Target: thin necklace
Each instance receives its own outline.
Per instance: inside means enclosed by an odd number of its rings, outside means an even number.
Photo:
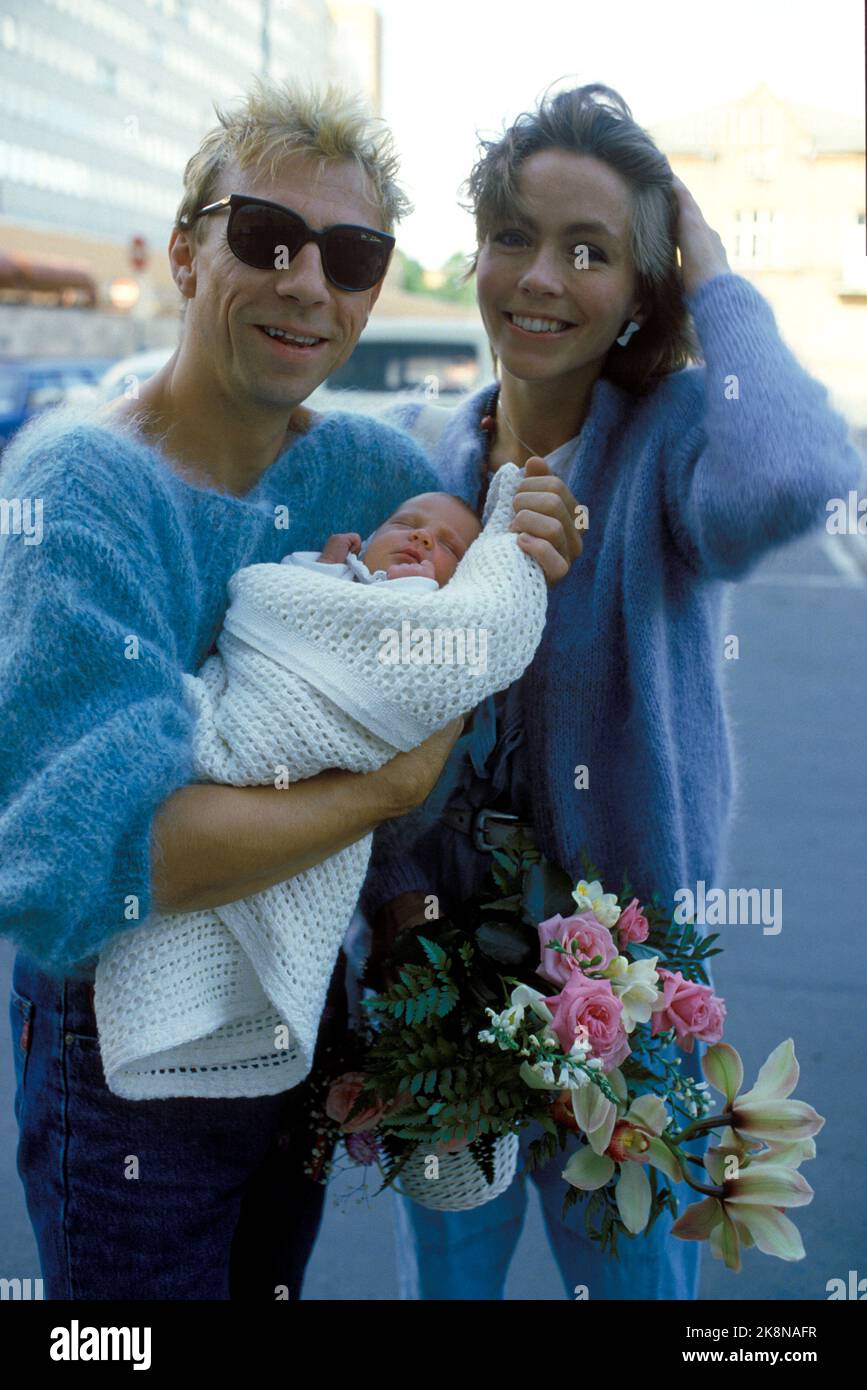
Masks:
[[[536,451],[518,436],[501,403],[501,395],[498,393],[496,405],[495,409],[501,411],[504,420],[513,436],[520,445],[526,450],[530,456],[545,457]]]

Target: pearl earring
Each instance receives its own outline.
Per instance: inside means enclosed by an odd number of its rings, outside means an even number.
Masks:
[[[627,346],[633,334],[639,330],[640,325],[631,319],[629,324],[620,336],[616,340],[618,344],[624,347]]]

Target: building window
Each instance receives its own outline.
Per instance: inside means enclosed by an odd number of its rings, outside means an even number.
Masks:
[[[738,209],[735,214],[733,238],[733,260],[739,265],[756,269],[776,264],[777,241],[774,209],[748,209]]]

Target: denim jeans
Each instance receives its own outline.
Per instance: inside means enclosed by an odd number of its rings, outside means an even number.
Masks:
[[[311,1134],[305,1123],[310,1081],[272,1097],[230,1099],[190,1098],[132,1101],[115,1096],[106,1087],[100,1056],[90,983],[52,979],[20,951],[15,958],[9,1009],[16,1074],[15,1115],[19,1131],[17,1163],[38,1248],[47,1300],[251,1300],[299,1299],[305,1268],[319,1229],[326,1188],[302,1172],[310,1156]],[[327,1061],[327,1050],[343,1036],[346,1018],[345,961],[341,953],[333,976],[317,1042],[316,1064]]]
[[[617,1259],[602,1251],[584,1231],[584,1202],[580,1200],[562,1217],[562,1201],[568,1187],[560,1174],[572,1149],[560,1150],[550,1163],[528,1175],[520,1173],[529,1143],[544,1132],[536,1124],[521,1132],[517,1176],[503,1195],[470,1211],[439,1213],[390,1191],[395,1224],[400,1298],[414,1300],[503,1300],[509,1266],[523,1228],[528,1198],[527,1181],[534,1181],[540,1197],[548,1241],[569,1300],[578,1297],[578,1285],[587,1288],[580,1296],[590,1301],[611,1300],[695,1300],[698,1296],[700,1244],[669,1236],[673,1218],[667,1211],[658,1218],[649,1234],[619,1239]],[[701,1197],[682,1184],[673,1188],[681,1209]]]

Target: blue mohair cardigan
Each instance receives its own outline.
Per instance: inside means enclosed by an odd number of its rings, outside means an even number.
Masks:
[[[277,561],[290,551],[319,549],[331,532],[353,530],[366,536],[408,497],[439,487],[423,452],[405,435],[381,422],[340,411],[322,417],[267,470],[242,498],[181,479],[158,453],[133,435],[91,421],[81,406],[51,412],[30,423],[11,443],[0,462],[0,499],[42,501],[42,543],[27,544],[21,523],[0,537],[0,930],[52,974],[92,979],[97,951],[117,932],[145,920],[151,909],[151,826],[156,809],[174,791],[194,779],[191,748],[193,716],[185,703],[181,675],[199,668],[223,623],[229,577],[244,564]]]
[[[771,307],[750,283],[734,273],[713,277],[688,299],[706,365],[674,372],[643,399],[599,377],[572,459],[561,475],[590,514],[582,555],[551,593],[545,634],[522,685],[533,821],[543,850],[577,878],[584,875],[579,851],[586,847],[608,891],[619,892],[625,870],[643,902],[657,895],[668,912],[677,888],[713,883],[721,867],[736,779],[721,686],[726,591],[773,547],[811,529],[826,517],[826,502],[858,485],[861,468],[844,420],[829,407],[826,389],[800,366],[778,334]],[[410,854],[410,821],[395,821],[378,831],[361,905],[368,917],[384,902],[406,890],[436,893],[435,870]],[[485,442],[480,422],[493,382],[458,407],[431,454],[443,486],[475,502]],[[387,413],[390,420],[412,430],[420,406]],[[589,788],[576,790],[576,767],[588,768]],[[417,834],[427,828],[423,808],[412,818]]]

